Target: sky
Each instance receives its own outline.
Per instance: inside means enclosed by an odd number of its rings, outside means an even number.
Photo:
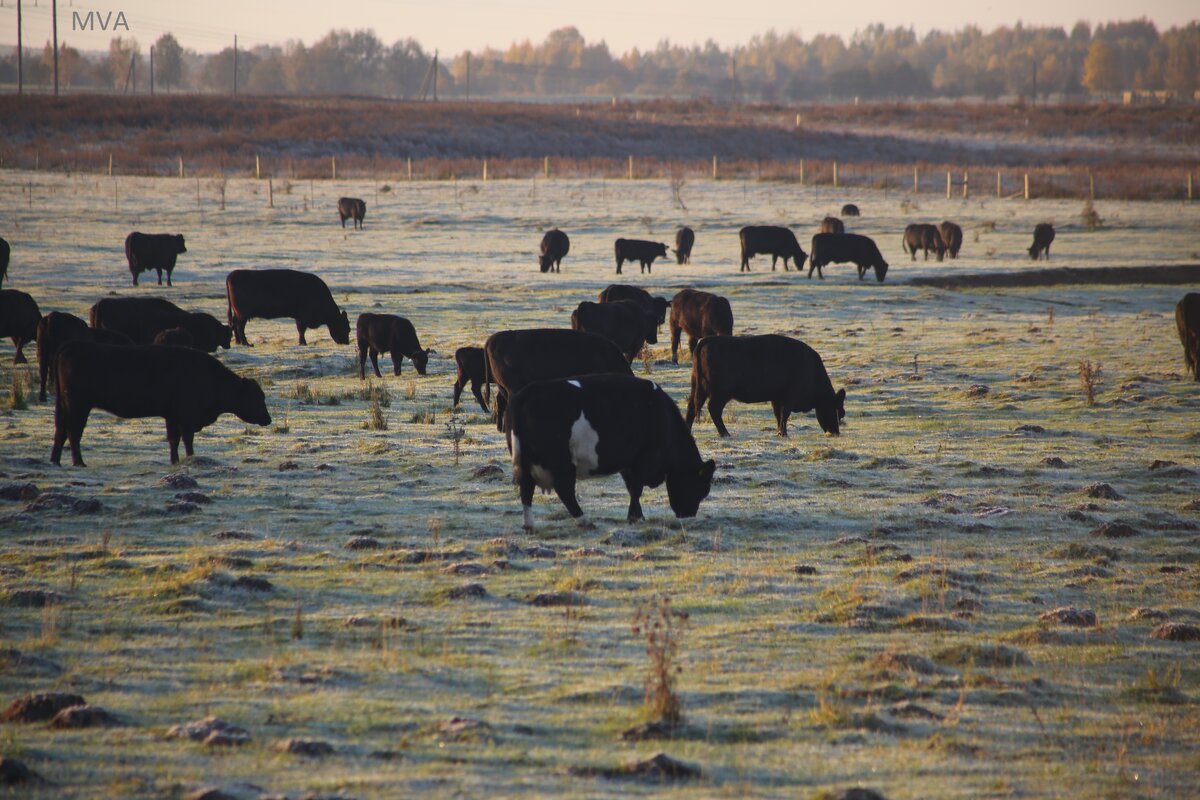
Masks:
[[[654,48],[663,38],[684,46],[712,39],[725,48],[771,30],[797,32],[807,40],[818,34],[837,34],[846,39],[872,23],[915,28],[919,36],[932,29],[955,30],[971,23],[986,31],[1002,25],[1059,25],[1069,30],[1076,21],[1105,22],[1146,16],[1162,30],[1200,19],[1200,5],[1193,0],[1144,0],[1133,5],[1125,0],[985,0],[981,3],[941,0],[902,3],[891,0],[857,0],[853,2],[802,3],[793,0],[466,0],[205,0],[58,0],[59,39],[82,50],[106,50],[120,12],[129,26],[115,31],[138,39],[144,50],[165,31],[172,31],[185,47],[206,53],[230,46],[236,33],[240,45],[279,44],[296,38],[310,44],[333,28],[372,29],[387,44],[408,36],[448,56],[489,46],[505,50],[509,44],[527,39],[539,43],[553,29],[574,25],[590,43],[604,39],[614,54]],[[51,0],[23,0],[25,46],[42,46],[51,36]],[[0,0],[0,44],[16,44],[16,0]],[[72,30],[74,15],[84,18],[88,10],[107,16],[109,30]]]

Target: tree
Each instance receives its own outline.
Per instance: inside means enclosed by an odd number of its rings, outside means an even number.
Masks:
[[[110,42],[109,54],[107,64],[109,76],[113,87],[119,88],[124,86],[129,70],[131,60],[136,61],[140,53],[140,48],[136,39],[131,37],[127,38],[118,36],[113,38]]]
[[[177,40],[171,33],[166,32],[154,43],[156,81],[167,87],[177,87],[182,83],[183,73],[183,49]]]
[[[1084,63],[1084,70],[1083,81],[1085,87],[1094,93],[1114,92],[1121,89],[1121,70],[1116,48],[1106,42],[1096,39],[1089,47],[1087,56]]]

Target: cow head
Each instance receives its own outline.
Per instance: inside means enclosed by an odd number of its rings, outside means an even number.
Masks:
[[[709,494],[715,470],[715,461],[709,460],[698,465],[667,472],[666,481],[670,507],[678,518],[689,518],[695,516],[701,503]]]
[[[240,418],[246,422],[263,426],[270,424],[272,420],[266,406],[264,393],[257,381],[249,378],[241,378],[238,382],[236,404],[233,412]]]
[[[434,352],[432,348],[424,350],[420,349],[415,350],[410,356],[416,370],[421,375],[426,375],[426,369],[430,354]]]
[[[230,349],[233,335],[233,330],[231,326],[219,323],[219,333],[217,341],[219,346],[224,349]]]
[[[887,262],[881,258],[876,261],[874,265],[875,274],[878,282],[883,282],[886,276],[889,266]]]
[[[658,325],[664,324],[666,320],[666,316],[671,304],[670,299],[657,296],[653,296],[652,301],[657,324]]]
[[[176,235],[177,243],[177,253],[183,254],[187,252],[183,235]]]
[[[664,243],[655,243],[656,251],[656,257],[666,258],[668,251],[668,246]]]
[[[329,322],[328,326],[331,337],[336,343],[344,345],[349,344],[350,338],[350,325],[346,311],[343,310]]]
[[[839,421],[845,417],[844,404],[846,393],[844,388],[836,393],[831,399],[817,405],[815,410],[818,421],[823,431],[832,435],[840,435]]]
[[[544,273],[548,272],[551,268],[553,264],[553,257],[547,254],[539,255],[539,261],[540,271]]]

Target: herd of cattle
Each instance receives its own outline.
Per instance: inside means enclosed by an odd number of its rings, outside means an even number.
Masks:
[[[641,520],[642,489],[666,483],[670,506],[678,517],[692,517],[710,489],[716,464],[702,460],[690,430],[705,405],[720,436],[729,436],[722,414],[728,402],[771,403],[780,436],[786,436],[789,415],[814,411],[822,431],[837,436],[845,411],[845,389],[835,391],[819,354],[801,341],[782,335],[734,336],[734,316],[726,297],[687,288],[666,299],[628,284],[613,284],[572,311],[570,327],[498,331],[481,346],[457,349],[453,404],[457,406],[466,385],[506,436],[523,507],[525,528],[530,531],[533,489],[553,490],[579,525],[590,527],[574,495],[577,478],[620,473],[630,494],[629,521]],[[44,316],[29,293],[0,289],[0,336],[13,338],[16,364],[26,363],[23,345],[36,342],[42,402],[50,385],[56,392],[52,463],[59,464],[63,447],[69,441],[74,465],[84,466],[79,444],[90,413],[96,407],[123,418],[163,417],[173,464],[181,441],[191,457],[194,435],[226,412],[257,426],[271,424],[264,393],[256,381],[238,376],[209,354],[236,344],[249,347],[245,326],[250,319],[293,319],[303,346],[306,331],[325,326],[336,344],[350,344],[350,320],[320,276],[291,269],[233,270],[226,278],[227,324],[204,312],[187,311],[162,298],[103,298],[91,307],[88,321],[57,310]],[[882,282],[889,267],[871,238],[846,232],[841,218],[825,217],[806,254],[789,228],[751,225],[740,230],[742,271],[756,254],[793,262],[798,272],[809,259],[809,277],[829,263],[856,263],[860,281],[869,268]],[[432,350],[422,348],[413,323],[396,315],[362,313],[355,324],[359,377],[364,378],[367,358],[380,378],[378,355],[390,355],[397,376],[406,357],[423,376]],[[661,325],[668,324],[673,364],[684,332],[693,363],[686,416],[656,382],[633,377],[631,365],[646,344],[655,344]],[[187,252],[183,236],[133,233],[126,238],[125,251],[135,286],[142,271],[166,272],[168,287],[178,254]],[[902,242],[906,253],[956,257],[962,244],[962,228],[949,222],[908,225]],[[1179,302],[1175,315],[1189,373],[1200,382],[1200,294],[1190,293]],[[644,272],[669,249],[663,243],[616,239],[617,273],[625,261],[638,261]],[[542,272],[557,271],[569,250],[568,235],[555,228],[543,237],[539,257]],[[343,197],[337,205],[340,218],[362,226],[366,203]],[[1048,254],[1055,230],[1045,222],[1036,227],[1030,255]],[[696,235],[685,226],[676,233],[677,262],[688,264]],[[0,282],[6,276],[10,247],[0,238]],[[858,209],[847,205],[842,216],[858,216]],[[489,409],[492,384],[496,386],[495,409]]]

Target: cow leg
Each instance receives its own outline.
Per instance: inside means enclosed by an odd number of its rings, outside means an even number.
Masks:
[[[484,412],[489,412],[489,409],[483,397],[481,389],[481,382],[476,380],[472,380],[472,392],[478,403]]]
[[[630,496],[630,503],[627,518],[628,523],[633,523],[645,520],[640,503],[640,497],[643,491],[643,486],[641,480],[634,474],[632,470],[628,470],[621,473],[623,479]]]
[[[520,468],[518,477],[519,491],[523,512],[523,529],[526,534],[532,535],[534,531],[532,516],[532,506],[535,484],[530,469]]]
[[[367,357],[368,344],[361,338],[357,341],[358,353],[358,361],[360,377],[360,380],[365,380],[365,364]]]
[[[55,465],[60,465],[63,446],[67,438],[66,412],[64,410],[64,401],[60,393],[56,399],[55,418],[55,430],[50,458],[50,462]]]
[[[504,422],[507,405],[507,392],[503,388],[498,388],[495,405],[495,409],[497,425],[497,429],[503,433],[504,428]]]
[[[172,286],[172,271],[168,269],[167,274],[167,284],[169,287]]]
[[[555,268],[555,272],[560,274],[561,270],[561,259],[557,261],[556,260]]]
[[[785,402],[778,400],[772,400],[771,403],[777,423],[777,431],[779,436],[783,437],[787,437],[787,422],[790,412]]]
[[[194,451],[193,444],[195,431],[184,429],[181,432],[181,436],[185,449],[186,454],[189,458],[194,455]]]
[[[618,256],[617,261],[616,274],[622,274],[622,270],[623,260]]]
[[[166,418],[166,431],[170,452],[170,463],[173,465],[178,463],[178,451],[181,435],[179,426],[170,418]]]
[[[782,259],[785,271],[789,271],[789,259],[786,255]]]
[[[391,356],[393,361],[394,375],[396,376],[400,376],[402,371],[402,362],[405,355],[393,349]]]
[[[676,326],[673,321],[670,326],[671,336],[671,359],[673,364],[678,364],[678,350],[680,343],[682,329]]]
[[[691,394],[688,401],[686,419],[687,429],[691,431],[695,420],[699,417],[708,398],[703,388],[698,381],[693,380]]]
[[[158,285],[161,286],[162,284],[162,270],[156,268]]]
[[[50,366],[48,358],[39,358],[39,375],[40,379],[39,402],[45,402],[47,398],[47,382],[49,375]]]
[[[576,473],[574,467],[570,465],[570,468],[562,470],[552,470],[554,477],[554,488],[557,495],[579,527],[584,530],[591,530],[595,528],[594,524],[587,520],[576,498]]]
[[[16,350],[13,364],[23,364],[27,363],[27,359],[23,352],[23,348],[25,341],[20,336],[14,336],[13,340]]]
[[[368,352],[376,377],[382,378],[382,375],[378,365],[378,358],[379,352],[373,348],[370,348]]]
[[[55,434],[51,457],[51,463],[59,465],[64,441],[69,439],[74,466],[81,467],[85,466],[81,454],[80,441],[90,413],[90,408],[75,412],[68,408],[65,400],[60,393],[56,401],[55,418]]]
[[[138,286],[138,273],[136,272],[131,272],[132,276],[132,281],[134,286]]]
[[[297,320],[296,325],[299,335],[299,345],[305,345],[307,344],[305,336],[305,326],[301,321]]]
[[[773,254],[772,257],[772,271],[776,271],[777,257],[777,256]]]
[[[452,406],[456,408],[459,406],[461,394],[465,384],[465,380],[461,377],[456,379],[453,385],[453,393]]]
[[[694,361],[694,353],[696,346],[697,342],[697,338],[689,333],[688,340],[688,344],[689,354]]]
[[[728,399],[712,397],[709,402],[709,413],[720,436],[725,437],[731,436],[723,421],[723,411],[728,401]]]
[[[245,330],[247,319],[242,317],[235,317],[231,320],[234,331],[237,345],[251,346],[246,337]]]

